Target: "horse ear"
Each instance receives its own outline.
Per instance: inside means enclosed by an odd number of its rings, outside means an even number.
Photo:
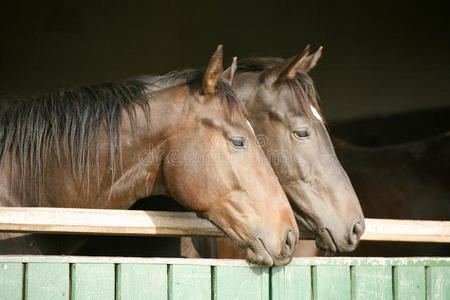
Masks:
[[[223,70],[223,45],[218,45],[217,49],[211,57],[208,65],[204,73],[202,83],[203,93],[206,95],[210,95],[215,94],[216,86],[218,82],[222,76]]]
[[[233,80],[235,72],[236,72],[237,66],[237,57],[233,57],[233,60],[231,66],[224,71],[222,77],[229,82],[230,85],[232,85]]]
[[[304,72],[304,73],[308,73],[311,69],[315,67],[322,54],[322,50],[323,48],[321,45],[318,50],[314,53],[310,55],[305,59],[303,63],[300,67],[300,70]]]
[[[265,74],[265,78],[275,78],[275,81],[280,81],[288,79],[292,79],[295,77],[296,73],[304,63],[307,58],[309,54],[309,50],[310,46],[308,45],[301,54],[297,55],[286,60],[282,63],[268,70]]]

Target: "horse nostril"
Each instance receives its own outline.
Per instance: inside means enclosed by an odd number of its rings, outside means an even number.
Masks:
[[[356,221],[352,227],[350,234],[350,242],[352,245],[357,243],[363,232],[363,227],[360,221]]]
[[[282,252],[283,256],[291,256],[295,250],[298,238],[296,234],[293,230],[292,228],[288,228],[286,232],[285,242],[283,251]]]

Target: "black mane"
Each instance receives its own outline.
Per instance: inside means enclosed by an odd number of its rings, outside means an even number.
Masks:
[[[183,84],[195,85],[200,82],[203,75],[203,71],[183,71],[171,73],[163,76],[144,76],[133,79],[115,83],[105,83],[71,89],[59,89],[54,92],[25,101],[18,102],[0,107],[0,168],[5,166],[6,155],[10,153],[11,161],[18,160],[22,188],[24,192],[26,175],[31,175],[38,188],[38,198],[43,187],[44,175],[44,168],[50,156],[56,156],[59,162],[62,156],[71,158],[73,175],[81,176],[85,171],[89,172],[91,158],[95,159],[98,173],[98,138],[103,127],[109,139],[109,152],[113,181],[115,177],[117,153],[121,164],[121,141],[120,130],[124,111],[128,117],[133,131],[136,114],[136,107],[140,107],[148,117],[150,110],[149,101],[153,94],[166,88]],[[242,112],[242,107],[230,85],[221,79],[217,86],[217,93],[230,111],[235,107]]]

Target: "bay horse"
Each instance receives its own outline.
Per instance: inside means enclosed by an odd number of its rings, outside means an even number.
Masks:
[[[366,217],[375,218],[422,220],[450,220],[450,133],[448,132],[427,139],[423,139],[410,142],[380,147],[369,147],[357,146],[339,138],[332,138],[337,156],[350,178]],[[351,256],[367,257],[372,256],[394,257],[415,256],[450,256],[450,244],[404,242],[362,241],[356,250],[350,253]],[[320,256],[325,254],[308,241],[301,241],[295,256]],[[185,251],[192,251],[185,241]]]
[[[61,90],[26,102],[3,107],[0,112],[0,206],[24,206],[126,209],[139,199],[158,194],[170,195],[186,208],[211,221],[246,251],[247,261],[267,265],[284,265],[290,261],[298,240],[298,229],[288,201],[245,116],[245,110],[230,85],[223,78],[223,49],[219,46],[203,72],[198,70],[177,72],[162,76],[145,76],[119,83],[109,83],[69,90]],[[16,239],[21,235],[1,233],[1,253],[45,254],[54,252],[63,241],[48,243],[49,239],[28,235],[23,239]],[[76,247],[70,241],[64,251],[70,254]]]
[[[366,217],[375,218],[422,220],[450,220],[450,133],[448,132],[430,138],[404,143],[380,147],[366,147],[353,145],[345,140],[337,138],[332,138],[336,154],[352,183]],[[450,256],[450,244],[402,242],[372,241],[362,241],[356,250],[346,255],[366,257],[378,256],[387,257],[422,256]],[[320,256],[325,255],[310,241],[300,241],[295,256]],[[195,254],[188,243],[184,241],[184,251]]]
[[[318,103],[318,98],[313,82],[307,74],[316,64],[321,55],[322,48],[310,55],[308,46],[302,53],[289,59],[262,57],[239,60],[238,65],[234,59],[232,66],[224,72],[224,76],[233,86],[246,107],[249,119],[267,156],[289,200],[300,228],[315,233],[317,247],[330,252],[347,252],[355,249],[364,230],[364,217],[359,203],[349,179],[336,158]],[[245,254],[226,239],[182,238],[181,256],[193,257],[242,258]],[[102,242],[93,243],[101,246],[106,240],[110,246],[108,254],[122,255],[130,253],[121,248],[117,238],[101,238]],[[142,251],[132,254],[139,256],[151,256],[155,251],[148,251],[149,247],[142,247]],[[99,248],[92,245],[86,253],[91,254],[96,253]],[[146,239],[138,239],[132,239],[137,244],[145,244]],[[176,241],[168,240],[167,243],[176,244]],[[298,251],[302,251],[302,247],[297,247]],[[169,256],[178,254],[171,252]],[[114,243],[120,247],[114,248]]]
[[[308,46],[302,53],[285,60],[280,58],[260,57],[239,60],[236,66],[231,66],[224,74],[230,80],[238,95],[246,107],[249,119],[270,162],[289,200],[300,228],[314,233],[317,246],[321,249],[333,252],[347,252],[355,249],[364,230],[364,217],[359,202],[348,177],[337,159],[318,104],[318,97],[313,82],[307,73],[317,64],[322,52],[322,47],[310,55]],[[218,257],[227,257],[219,253],[227,247],[222,243],[217,246]],[[236,256],[235,252],[230,256]]]

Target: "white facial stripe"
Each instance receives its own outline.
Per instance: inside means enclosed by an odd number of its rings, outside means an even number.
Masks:
[[[313,114],[316,118],[322,122],[323,122],[323,121],[320,115],[316,109],[311,105],[310,104],[310,108]]]
[[[252,126],[248,120],[246,121],[253,133],[254,135],[255,133]]]

